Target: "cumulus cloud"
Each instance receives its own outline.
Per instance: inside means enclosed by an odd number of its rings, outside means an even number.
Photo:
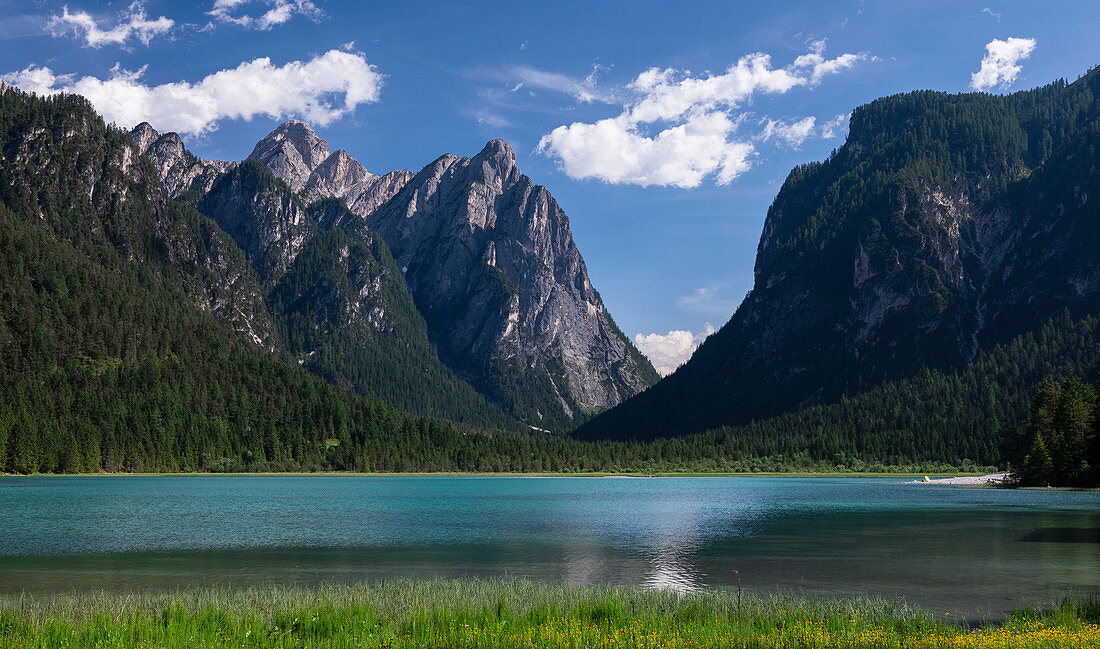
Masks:
[[[86,11],[70,11],[68,6],[63,6],[61,15],[51,15],[45,27],[55,36],[68,35],[84,41],[86,46],[96,48],[106,45],[125,45],[132,40],[136,40],[147,46],[154,37],[166,34],[173,28],[176,22],[164,16],[153,19],[147,17],[143,3],[139,1],[131,4],[127,9],[120,12],[117,23],[112,27],[105,27]]]
[[[610,183],[623,184],[674,186],[686,188],[699,186],[707,175],[717,174],[718,183],[725,184],[751,167],[748,158],[754,151],[752,144],[730,139],[737,125],[727,113],[699,111],[688,116],[679,124],[651,136],[641,133],[626,115],[589,124],[581,122],[559,127],[541,139],[538,150],[558,158],[565,172],[572,178],[598,178]]]
[[[273,64],[270,58],[258,58],[212,74],[195,83],[179,82],[147,86],[142,78],[146,68],[135,71],[121,70],[117,64],[108,78],[55,74],[50,68],[31,65],[23,70],[3,75],[3,79],[25,91],[42,94],[73,93],[86,96],[107,121],[128,128],[146,120],[159,130],[200,135],[215,130],[222,119],[250,119],[257,115],[266,115],[274,119],[296,117],[324,126],[363,105],[378,101],[384,77],[362,54],[333,50],[307,61],[293,61],[281,66]]]
[[[660,375],[666,376],[674,371],[689,359],[699,344],[715,331],[711,324],[707,322],[703,332],[693,333],[686,330],[676,330],[670,331],[666,334],[653,333],[649,334],[636,334],[634,338],[635,344],[641,352],[648,357]]]
[[[287,22],[295,15],[301,15],[313,20],[319,20],[324,13],[310,0],[216,0],[208,14],[220,22],[258,30],[269,30],[275,26]],[[247,12],[248,6],[261,5],[264,11],[257,16]]]
[[[986,45],[986,54],[982,60],[980,69],[971,76],[970,88],[974,90],[983,91],[996,87],[1005,88],[1014,82],[1021,70],[1020,62],[1028,58],[1036,47],[1036,40],[1029,38],[1017,38],[1013,37],[1006,40],[995,39]]]
[[[811,116],[797,121],[789,123],[781,121],[768,119],[764,120],[764,128],[760,135],[761,141],[767,141],[774,137],[784,141],[789,146],[797,148],[813,133],[816,118]]]
[[[738,127],[746,116],[736,110],[758,94],[782,94],[798,87],[814,87],[829,75],[835,74],[871,57],[867,53],[845,54],[832,59],[824,57],[825,41],[817,41],[788,67],[775,68],[768,54],[756,53],[743,56],[721,74],[696,75],[670,68],[652,68],[641,73],[619,93],[592,94],[613,99],[623,107],[620,115],[590,123],[581,122],[560,126],[542,137],[537,150],[555,159],[566,174],[574,179],[595,178],[609,183],[684,187],[698,187],[706,178],[713,177],[718,184],[727,184],[750,168],[754,147],[749,138],[737,136]],[[814,118],[806,118],[793,124],[773,123],[765,140],[776,135],[795,147],[813,132]]]

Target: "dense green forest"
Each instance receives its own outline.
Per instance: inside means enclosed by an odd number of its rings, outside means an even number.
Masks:
[[[1034,398],[1028,424],[1008,438],[1007,453],[1019,483],[1026,486],[1100,486],[1100,398],[1095,387],[1072,375],[1059,381],[1045,381]]]

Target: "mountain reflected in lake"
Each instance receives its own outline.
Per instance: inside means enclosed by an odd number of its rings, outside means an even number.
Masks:
[[[198,585],[310,584],[412,577],[516,577],[586,584],[623,584],[685,592],[702,588],[736,588],[736,569],[747,592],[837,596],[871,594],[894,598],[956,615],[1001,615],[1022,603],[1022,583],[1029,602],[1055,601],[1069,593],[1086,593],[1100,583],[1100,494],[1093,492],[1046,492],[955,488],[905,484],[897,479],[674,478],[637,479],[549,478],[213,476],[207,477],[128,477],[0,478],[0,509],[6,517],[0,540],[0,593],[82,590],[156,590]]]

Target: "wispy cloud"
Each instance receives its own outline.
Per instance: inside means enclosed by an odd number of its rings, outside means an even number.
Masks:
[[[995,87],[1006,88],[1013,83],[1021,71],[1020,62],[1027,59],[1035,49],[1037,43],[1035,39],[1029,38],[1017,38],[1013,37],[1006,40],[995,39],[986,45],[986,54],[982,60],[980,69],[971,76],[970,89],[985,91]]]
[[[232,69],[224,69],[193,83],[184,81],[150,86],[142,81],[145,70],[125,71],[117,65],[106,79],[54,73],[50,68],[32,65],[22,70],[2,75],[3,79],[25,91],[42,94],[73,93],[86,96],[107,121],[128,128],[146,120],[159,130],[200,135],[215,130],[221,120],[250,118],[265,114],[274,119],[299,117],[320,125],[326,125],[355,110],[357,106],[378,102],[384,77],[361,53],[332,50],[307,61],[291,61],[279,67],[266,57],[244,62]]]
[[[588,75],[581,79],[574,78],[560,73],[542,70],[526,66],[509,66],[505,68],[507,74],[516,80],[516,85],[512,87],[513,92],[523,87],[546,89],[570,95],[579,102],[586,103],[597,101],[609,101],[612,97],[598,86],[598,75],[608,69],[597,64],[592,69]]]
[[[479,111],[476,116],[477,122],[480,125],[487,126],[493,128],[505,128],[513,126],[512,122],[501,116],[490,111]]]
[[[696,77],[682,70],[652,68],[640,74],[619,93],[598,94],[622,105],[620,115],[592,123],[578,122],[557,128],[541,138],[538,151],[556,159],[561,169],[573,179],[594,178],[610,183],[688,187],[698,187],[708,176],[725,185],[750,168],[755,148],[750,137],[737,137],[738,127],[747,115],[738,109],[757,94],[783,94],[795,88],[817,86],[826,78],[874,57],[867,53],[847,53],[830,59],[825,56],[825,41],[816,41],[787,67],[775,68],[768,54],[756,53],[743,56],[723,73]],[[778,137],[795,147],[813,132],[814,118],[805,118],[793,124],[772,122],[755,139]]]
[[[220,22],[263,31],[286,22],[296,15],[300,15],[312,20],[318,20],[325,14],[310,0],[216,0],[208,14]],[[260,9],[262,13],[256,13],[252,8]]]
[[[696,349],[707,337],[716,331],[708,321],[705,326],[703,331],[695,333],[685,330],[673,330],[665,334],[656,333],[644,334],[636,334],[634,338],[635,344],[641,352],[648,357],[660,375],[666,376],[674,371],[689,359]]]
[[[1003,13],[995,12],[989,7],[986,7],[981,10],[981,13],[990,15],[992,17],[998,22],[1000,22]]]
[[[813,134],[816,118],[811,116],[792,122],[786,122],[778,120],[764,119],[764,128],[759,137],[761,141],[767,141],[773,137],[783,141],[792,148],[797,148],[808,138]]]
[[[850,121],[851,113],[838,115],[833,119],[828,121],[822,125],[820,136],[823,139],[834,139],[842,129],[847,129]]]
[[[697,288],[690,293],[677,298],[676,303],[679,308],[686,311],[699,313],[710,316],[727,318],[732,315],[738,304],[734,300],[724,295],[727,285],[719,283]]]
[[[154,38],[169,33],[176,23],[163,15],[152,20],[146,15],[143,2],[133,3],[119,14],[113,26],[106,26],[85,11],[71,11],[67,5],[62,7],[61,15],[51,15],[46,25],[46,29],[55,36],[70,36],[84,41],[86,46],[96,48],[106,45],[118,45],[123,46],[134,40],[146,45]]]

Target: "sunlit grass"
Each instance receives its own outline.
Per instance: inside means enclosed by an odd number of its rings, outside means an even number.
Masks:
[[[736,593],[710,592],[681,595],[624,588],[556,585],[524,581],[446,581],[398,580],[366,586],[323,586],[315,589],[275,587],[241,590],[190,590],[173,593],[120,595],[103,593],[0,599],[0,646],[21,649],[71,648],[123,649],[258,647],[337,649],[367,647],[603,647],[657,648],[698,647],[792,648],[803,647],[1007,648],[1100,647],[1100,603],[1069,603],[1044,615],[1023,611],[1004,623],[972,629],[954,625],[899,603],[878,599],[810,600],[786,597],[744,598],[739,608]]]

